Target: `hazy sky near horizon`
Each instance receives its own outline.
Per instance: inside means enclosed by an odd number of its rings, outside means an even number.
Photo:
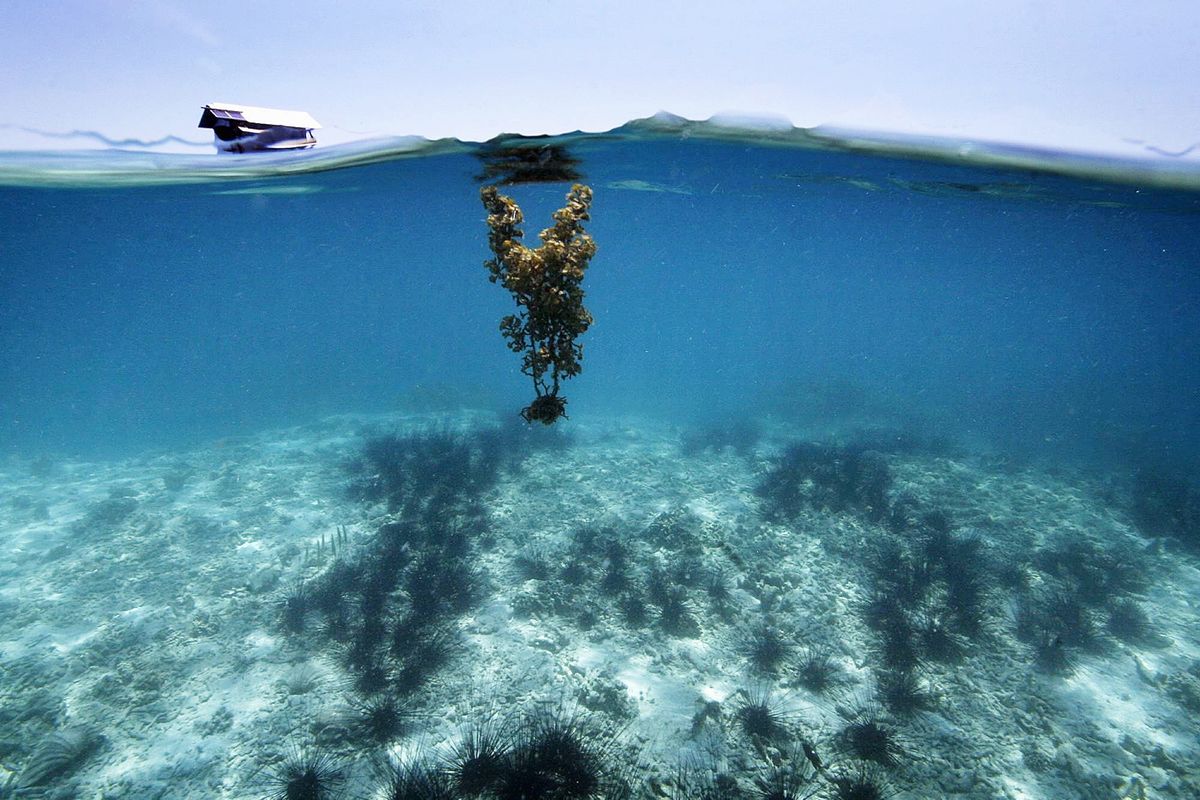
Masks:
[[[153,139],[173,135],[208,144],[212,136],[196,128],[202,104],[218,101],[308,110],[324,125],[321,142],[404,134],[482,140],[502,132],[539,133],[607,129],[663,109],[695,120],[730,111],[784,116],[794,123],[923,134],[1129,154],[1149,153],[1148,145],[1200,159],[1200,4],[1193,0],[1058,0],[912,0],[905,2],[746,0],[736,3],[615,0],[410,1],[265,0],[235,4],[170,0],[8,0],[0,9],[0,149],[96,146],[98,141],[78,138],[48,139],[28,132],[96,131],[111,139]]]

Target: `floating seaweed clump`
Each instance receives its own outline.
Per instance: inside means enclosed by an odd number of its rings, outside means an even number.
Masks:
[[[476,154],[483,164],[483,170],[475,179],[481,182],[505,185],[579,181],[583,177],[578,168],[580,161],[563,145],[551,144],[534,137],[517,138],[501,136],[485,143]]]
[[[495,256],[486,262],[492,283],[499,283],[510,292],[520,311],[501,320],[500,329],[512,351],[523,354],[522,372],[533,380],[536,397],[520,414],[528,422],[538,421],[548,425],[565,416],[566,399],[559,394],[561,381],[580,374],[583,351],[576,339],[590,327],[593,318],[583,304],[582,279],[597,246],[581,225],[589,219],[592,190],[578,183],[568,192],[566,205],[554,213],[555,225],[540,232],[541,245],[534,249],[521,244],[523,215],[515,200],[500,194],[494,186],[484,186],[480,196],[488,212],[489,246]]]

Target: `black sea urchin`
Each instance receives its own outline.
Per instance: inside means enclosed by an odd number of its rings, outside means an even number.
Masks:
[[[842,769],[830,779],[831,795],[834,800],[887,800],[895,795],[895,790],[879,768],[865,763],[860,763]]]
[[[922,680],[911,670],[882,671],[877,677],[878,696],[883,705],[894,714],[905,716],[931,708],[933,704],[933,694]]]
[[[497,725],[489,721],[470,728],[454,746],[444,760],[444,771],[449,778],[457,794],[466,797],[475,797],[493,791],[504,778],[509,767],[510,737]]]
[[[1107,630],[1115,637],[1127,643],[1136,644],[1153,643],[1157,638],[1149,616],[1137,601],[1130,598],[1122,598],[1112,603],[1108,609]]]
[[[789,761],[773,767],[766,776],[756,779],[754,797],[758,800],[805,800],[814,796],[822,788],[813,778],[812,771],[808,769],[803,754],[793,756]]]
[[[662,628],[669,635],[686,638],[694,638],[700,635],[700,626],[696,619],[685,587],[681,585],[672,585],[667,590],[661,602],[659,621]]]
[[[1067,643],[1061,635],[1057,635],[1051,632],[1043,632],[1038,638],[1033,641],[1033,647],[1035,664],[1039,670],[1048,674],[1060,676],[1069,676],[1077,669],[1079,661],[1078,653]]]
[[[411,716],[408,710],[395,698],[386,694],[380,694],[355,704],[354,708],[353,727],[367,739],[381,744],[385,744],[401,736]]]
[[[795,648],[793,642],[778,628],[768,623],[763,623],[746,632],[740,650],[750,663],[753,669],[761,674],[768,675],[776,674],[783,663],[791,657]]]
[[[904,753],[903,749],[898,742],[895,731],[876,716],[868,712],[858,715],[849,722],[841,732],[841,742],[848,754],[865,761],[871,761],[888,768],[897,766]]]
[[[328,800],[335,797],[345,781],[345,776],[335,763],[331,755],[320,751],[295,751],[287,756],[282,764],[270,774],[271,789],[263,800]]]
[[[790,736],[788,717],[781,703],[773,697],[768,689],[757,688],[739,691],[741,699],[734,712],[734,718],[748,737],[771,741],[784,741]]]
[[[845,676],[829,650],[823,647],[807,647],[800,655],[793,674],[795,683],[814,694],[822,694],[844,682]]]
[[[518,729],[512,740],[511,754],[493,792],[497,800],[579,800],[603,795],[611,770],[606,758],[611,744],[605,736],[590,729],[580,717],[559,712],[541,712],[526,720]]]
[[[382,789],[377,796],[382,800],[456,800],[456,794],[450,778],[437,766],[418,757],[414,757],[393,765],[384,777]]]
[[[284,631],[290,634],[299,634],[304,632],[306,626],[307,616],[312,607],[312,599],[309,592],[303,583],[297,583],[285,596],[280,605],[280,618]]]

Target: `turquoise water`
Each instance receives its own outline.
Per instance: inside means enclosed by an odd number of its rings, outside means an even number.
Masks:
[[[592,800],[1101,799],[1195,797],[1200,788],[1200,631],[1194,601],[1200,589],[1200,272],[1200,176],[1193,171],[996,147],[840,139],[803,131],[750,131],[659,118],[607,133],[473,143],[400,140],[285,155],[201,158],[120,153],[0,155],[0,797]],[[582,337],[582,373],[563,384],[569,418],[548,429],[519,421],[534,389],[498,329],[514,301],[487,278],[488,232],[479,187],[496,182],[522,206],[530,245],[577,180],[595,191],[587,229],[599,247],[582,283],[594,322]],[[491,772],[471,773],[480,742],[495,750]]]
[[[716,137],[632,129],[612,134],[566,136],[552,142],[578,159],[580,178],[595,189],[591,230],[600,248],[584,285],[596,323],[584,338],[584,374],[566,388],[572,416],[614,411],[652,413],[669,422],[713,415],[765,413],[811,393],[844,395],[983,446],[1094,458],[1196,459],[1200,402],[1200,278],[1195,270],[1200,194],[1186,189],[1153,188],[1163,176],[1130,172],[1118,183],[1031,169],[1000,168],[786,144],[752,133]],[[332,155],[315,150],[311,161],[129,156],[57,161],[10,157],[2,207],[0,447],[11,454],[122,454],[290,424],[333,412],[386,410],[408,393],[431,387],[519,408],[526,387],[495,326],[512,301],[485,278],[486,230],[477,193],[483,165],[474,146],[442,143],[397,155],[383,148]],[[569,183],[514,185],[530,238],[548,222]]]

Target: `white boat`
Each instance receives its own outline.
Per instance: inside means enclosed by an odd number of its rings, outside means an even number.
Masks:
[[[214,143],[219,152],[239,153],[312,148],[317,143],[312,131],[322,126],[307,112],[222,103],[204,105],[199,127],[213,129]]]

